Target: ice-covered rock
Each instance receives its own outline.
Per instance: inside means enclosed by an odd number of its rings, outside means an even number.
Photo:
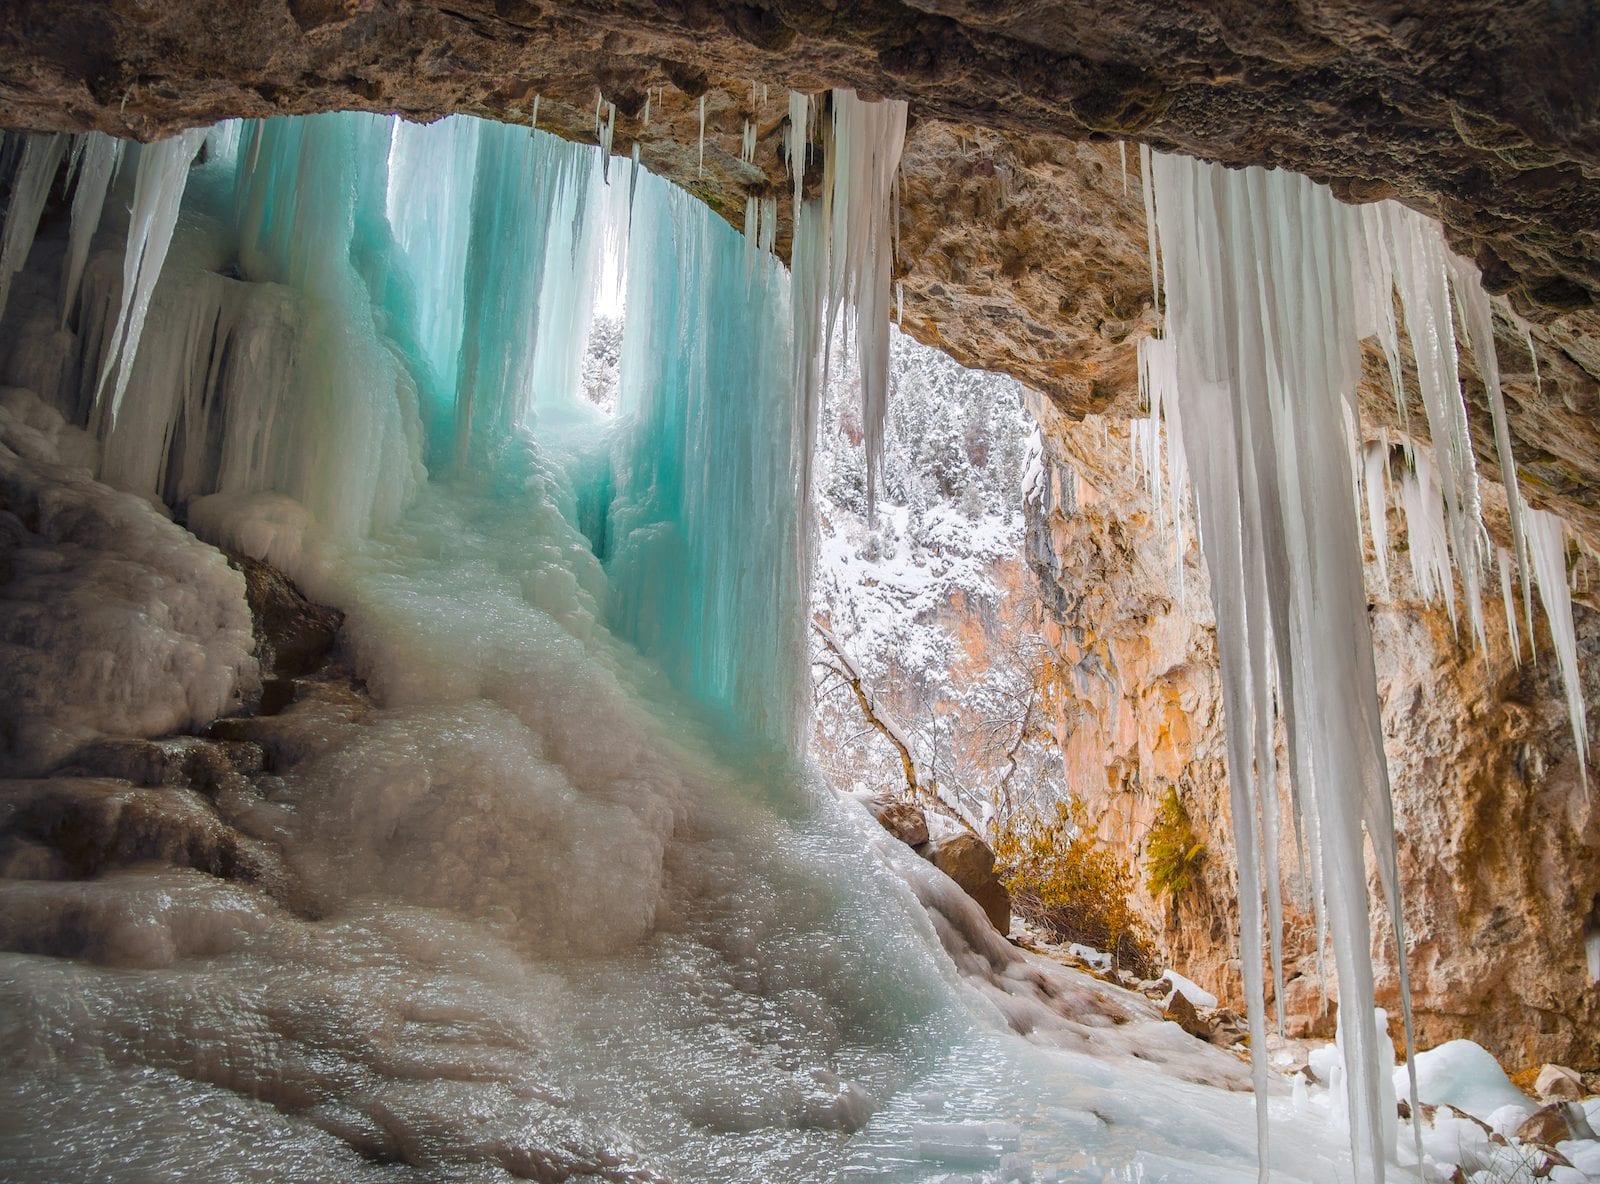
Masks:
[[[1516,1127],[1515,1136],[1518,1140],[1537,1143],[1551,1147],[1569,1140],[1593,1140],[1595,1135],[1582,1108],[1570,1102],[1553,1102],[1542,1107]]]
[[[201,725],[231,709],[258,678],[244,581],[219,552],[177,526],[152,504],[94,481],[84,466],[93,449],[84,436],[28,392],[10,391],[0,398],[0,671],[0,772],[26,776],[45,771],[85,744],[104,736],[156,737]]]
[[[205,797],[179,787],[140,787],[109,778],[52,777],[48,779],[0,781],[0,853],[29,852],[26,864],[6,867],[8,878],[41,879],[95,878],[120,868],[151,862],[192,869],[217,877],[256,885],[273,897],[296,908],[301,903],[291,875],[273,845],[248,837],[229,825]],[[75,924],[69,915],[50,925],[33,915],[17,916],[6,932],[4,945],[54,954],[94,956],[78,948]]]
[[[869,813],[891,834],[909,846],[916,847],[929,842],[929,830],[926,817],[921,807],[883,795],[873,795],[864,799],[864,803]]]
[[[1162,980],[1169,984],[1174,995],[1181,995],[1196,1008],[1207,1009],[1218,1007],[1218,998],[1184,976],[1169,968],[1161,976]]]
[[[1418,1054],[1415,1059],[1419,1099],[1425,1104],[1450,1105],[1493,1124],[1493,1116],[1502,1109],[1513,1108],[1525,1118],[1534,1112],[1535,1106],[1511,1081],[1492,1054],[1471,1040],[1453,1040]],[[1410,1093],[1405,1070],[1403,1066],[1394,1071],[1395,1092],[1402,1097]]]

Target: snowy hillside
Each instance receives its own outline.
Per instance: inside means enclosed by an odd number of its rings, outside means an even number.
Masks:
[[[846,651],[882,710],[898,724],[924,781],[938,784],[940,796],[980,827],[999,795],[1023,801],[1060,776],[1034,683],[1039,654],[1032,583],[1023,561],[1021,487],[1035,433],[1014,379],[964,369],[946,356],[897,333],[892,343],[890,411],[876,517],[870,521],[854,370],[849,358],[835,369],[824,406],[817,469],[818,552],[813,595],[813,609]],[[839,788],[903,791],[906,783],[898,752],[866,719],[855,697],[820,654],[814,674],[813,754]]]

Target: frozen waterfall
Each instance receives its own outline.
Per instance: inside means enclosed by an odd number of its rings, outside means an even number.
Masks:
[[[854,312],[868,450],[881,439],[902,106],[837,92],[827,101],[790,96],[794,271],[772,258],[780,203],[751,204],[748,239],[666,182],[545,134],[456,116],[427,127],[356,113],[228,125],[144,147],[30,136],[19,155],[0,255],[7,390],[0,392],[0,484],[19,505],[16,560],[36,601],[15,633],[13,694],[43,719],[68,689],[88,705],[38,745],[5,750],[16,811],[66,793],[83,817],[205,818],[246,877],[136,862],[95,878],[12,876],[0,890],[0,1163],[8,1178],[912,1180],[1350,1180],[1356,1172],[1342,1138],[1279,1079],[1186,1036],[1142,999],[1023,954],[994,933],[971,901],[850,806],[819,792],[799,756],[810,471],[818,393],[838,324]],[[1230,753],[1242,851],[1275,848],[1271,708],[1284,704],[1300,798],[1293,821],[1313,846],[1347,1000],[1371,999],[1359,827],[1382,830],[1387,802],[1361,610],[1358,502],[1341,417],[1356,341],[1372,317],[1345,246],[1375,231],[1307,182],[1157,159],[1151,216],[1164,249],[1170,331],[1146,352],[1146,381],[1192,474],[1223,638]],[[198,728],[253,689],[241,577],[201,540],[271,562],[343,614],[344,682],[301,680],[283,711],[259,717],[208,801],[188,789],[41,776],[102,735]],[[626,315],[616,416],[587,403],[577,377],[607,251],[626,261]],[[1442,543],[1464,573],[1474,549],[1475,477],[1457,427],[1434,427]],[[1381,1152],[1372,1031],[1346,1032],[1361,1170]],[[1277,877],[1245,855],[1246,973],[1259,994]],[[1433,248],[1398,221],[1383,232],[1412,251],[1404,278],[1442,321]],[[1559,528],[1529,512],[1527,550],[1542,589],[1564,546]],[[78,184],[66,223],[45,216],[50,184],[69,158]],[[1453,347],[1430,362],[1441,416],[1452,416]],[[1273,301],[1307,273],[1319,277],[1324,303]],[[103,685],[114,670],[147,702],[143,715]],[[803,200],[804,174],[821,167],[822,197]]]

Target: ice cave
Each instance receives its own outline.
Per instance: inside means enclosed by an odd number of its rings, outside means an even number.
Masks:
[[[0,20],[0,1181],[443,1181],[1451,1184],[1600,1181],[1600,842],[1586,713],[1600,688],[1600,24],[1585,5],[1124,3],[411,0],[14,0]]]

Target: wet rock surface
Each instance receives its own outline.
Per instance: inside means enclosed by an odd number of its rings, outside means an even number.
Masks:
[[[256,638],[256,654],[264,678],[290,679],[311,673],[325,664],[332,654],[343,616],[337,609],[310,602],[290,579],[270,565],[240,553],[228,553],[228,563],[243,574]]]
[[[13,879],[89,879],[138,864],[158,863],[255,885],[283,904],[296,904],[293,878],[274,846],[245,836],[222,819],[213,803],[191,790],[175,786],[139,787],[113,778],[55,777],[37,780],[0,782],[0,874]],[[73,953],[69,949],[40,952]]]

